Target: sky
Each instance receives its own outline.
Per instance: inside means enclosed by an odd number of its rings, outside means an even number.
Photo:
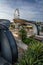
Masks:
[[[0,19],[7,19],[11,21],[13,21],[14,17],[15,8],[16,10],[18,7],[20,14],[20,18],[22,19],[31,20],[29,21],[34,21],[43,22],[43,0],[0,0]]]

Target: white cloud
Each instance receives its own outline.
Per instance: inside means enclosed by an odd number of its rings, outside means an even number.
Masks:
[[[14,17],[14,10],[17,8],[21,9],[20,10],[20,17],[25,19],[32,20],[37,20],[37,19],[41,21],[43,20],[43,3],[42,5],[43,1],[41,0],[36,0],[36,1],[35,5],[34,3],[29,3],[28,1],[18,0],[8,0],[10,1],[6,0],[0,0],[0,20],[2,18],[11,20],[12,21]]]
[[[13,9],[6,4],[6,5],[2,3],[0,5],[0,19],[7,19],[12,20],[13,19],[14,11]]]

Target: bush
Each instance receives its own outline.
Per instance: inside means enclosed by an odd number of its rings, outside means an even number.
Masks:
[[[15,25],[11,24],[10,23],[10,27],[13,29],[15,29]]]
[[[28,45],[31,43],[34,43],[38,41],[33,38],[27,38],[23,40],[24,43]]]
[[[40,42],[39,41],[36,41],[36,42],[33,41],[31,44],[30,43],[27,51],[26,50],[21,60],[20,60],[18,65],[43,65],[43,43]],[[33,43],[34,42],[34,43]]]
[[[23,40],[24,43],[28,45],[32,40],[31,38],[27,38]]]
[[[23,28],[19,31],[22,42],[25,38],[26,40],[27,34],[27,33],[25,29]]]

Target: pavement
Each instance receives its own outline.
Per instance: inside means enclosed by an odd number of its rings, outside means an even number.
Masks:
[[[21,39],[19,39],[17,35],[13,32],[12,33],[16,41],[18,47],[22,48],[23,50],[27,50],[28,46],[21,41]]]

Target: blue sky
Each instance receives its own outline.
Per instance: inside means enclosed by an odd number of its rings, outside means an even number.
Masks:
[[[3,19],[8,19],[12,21],[14,17],[14,12],[16,8],[19,8],[20,14],[20,18],[28,20],[36,21],[40,21],[43,22],[43,0],[0,0],[0,19],[5,18]]]

